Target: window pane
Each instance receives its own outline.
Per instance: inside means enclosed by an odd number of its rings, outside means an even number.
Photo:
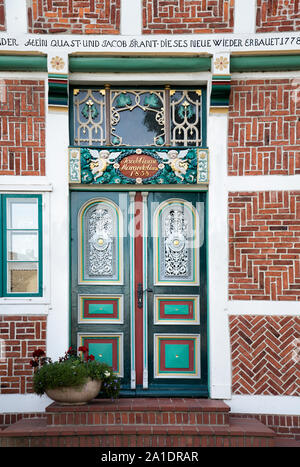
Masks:
[[[38,293],[38,263],[23,263],[19,262],[17,263],[9,262],[7,269],[7,293]]]
[[[7,198],[7,229],[38,229],[38,200],[35,198]]]
[[[83,146],[97,146],[104,145],[106,140],[105,129],[105,99],[104,92],[97,90],[83,90],[74,90],[74,139],[73,144]]]
[[[164,95],[163,91],[113,91],[111,99],[111,142],[113,145],[146,146],[162,146],[165,142]]]
[[[17,261],[38,261],[38,232],[18,231],[8,231],[8,244],[7,259]]]
[[[201,128],[201,91],[177,91],[171,95],[171,145],[182,146],[200,146],[202,141]]]

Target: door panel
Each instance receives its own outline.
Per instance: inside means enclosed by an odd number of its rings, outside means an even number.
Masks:
[[[149,369],[149,390],[154,394],[166,395],[171,393],[179,396],[207,396],[207,370],[206,313],[206,254],[204,232],[205,234],[205,193],[163,193],[156,192],[149,194],[148,205],[153,207],[149,211],[149,223],[152,227],[153,234],[148,237],[148,274],[147,289],[149,313],[148,317],[149,353],[148,359]]]
[[[122,379],[122,395],[139,396],[168,395],[189,396],[207,396],[206,274],[205,219],[205,193],[119,192],[78,192],[71,192],[71,308],[71,339],[73,345],[85,345],[97,360],[109,363]]]
[[[75,346],[86,346],[97,361],[104,361],[113,367],[116,373],[123,379],[125,388],[130,380],[130,362],[126,357],[130,352],[129,329],[130,320],[129,313],[129,263],[128,258],[124,262],[124,251],[128,251],[129,238],[124,227],[128,225],[128,193],[109,193],[71,192],[71,309],[71,343]]]

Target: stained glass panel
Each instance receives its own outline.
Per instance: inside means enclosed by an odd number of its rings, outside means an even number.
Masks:
[[[82,89],[76,89],[74,92],[73,104],[74,112],[74,144],[80,146],[100,146],[104,144],[106,140],[105,123],[105,91],[100,90]]]
[[[162,91],[112,91],[111,98],[111,145],[140,145],[146,146],[150,145],[159,146],[165,144],[164,100]]]
[[[201,134],[201,91],[189,91],[185,90],[181,91],[171,92],[170,104],[171,110],[171,144],[177,146],[200,146],[202,141]]]

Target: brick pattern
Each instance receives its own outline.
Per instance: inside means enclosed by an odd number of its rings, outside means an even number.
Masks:
[[[285,300],[300,301],[300,191],[280,192],[247,192],[229,193],[229,299],[236,300],[272,300],[276,301]]]
[[[229,407],[214,405],[214,400],[208,407],[205,401],[175,399],[176,401],[166,399],[166,403],[160,403],[160,400],[154,399],[142,399],[130,404],[122,399],[115,402],[113,407],[104,400],[94,401],[92,406],[87,411],[85,406],[77,406],[63,407],[56,404],[53,404],[46,408],[46,413],[47,425],[97,425],[121,425],[125,426],[132,425],[163,425],[166,427],[177,425],[218,425],[228,424],[229,418]]]
[[[5,346],[5,358],[0,359],[0,394],[23,394],[33,392],[32,381],[33,370],[29,362],[32,357],[33,351],[38,348],[46,349],[46,317],[42,316],[0,316],[0,336],[2,347]]]
[[[42,418],[45,416],[44,412],[21,413],[19,413],[21,412],[10,412],[6,413],[0,413],[0,429],[1,431],[1,427],[6,427],[15,423],[20,420],[29,419]]]
[[[0,80],[0,175],[45,175],[45,88],[44,81],[14,80]]]
[[[300,91],[299,80],[283,79],[281,80],[236,80],[232,82],[229,111],[228,150],[228,175],[267,175],[271,174],[290,175],[300,174],[300,154],[299,150],[300,140]]]
[[[234,0],[143,0],[143,34],[181,34],[216,33],[229,33],[233,32],[234,19],[233,15],[234,5]]]
[[[0,31],[6,31],[6,27],[5,10],[5,0],[0,0]]]
[[[69,34],[120,34],[120,0],[27,0],[28,10],[28,32],[40,34],[54,34],[58,33]]]
[[[230,334],[232,354],[232,394],[263,395],[279,395],[300,396],[300,358],[299,354],[300,338],[300,317],[284,316],[230,316]]]
[[[256,32],[288,31],[300,31],[300,0],[257,0],[256,27]]]

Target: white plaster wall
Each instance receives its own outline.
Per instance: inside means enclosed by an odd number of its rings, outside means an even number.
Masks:
[[[249,33],[255,33],[256,25],[256,0],[235,0],[234,13],[234,33],[238,33],[242,34]]]
[[[69,197],[68,174],[68,152],[69,136],[68,113],[67,108],[62,111],[49,110],[47,117],[46,148],[47,159],[46,166],[46,172],[53,185],[53,190],[51,198],[50,221],[50,229],[51,245],[50,258],[51,280],[51,306],[49,310],[47,326],[47,354],[55,359],[64,355],[69,346]]]
[[[227,297],[227,270],[228,258],[227,235],[227,195],[226,186],[227,162],[225,157],[227,150],[227,134],[228,114],[214,114],[208,116],[207,134],[209,151],[209,180],[208,207],[209,211],[208,219],[208,301],[209,325],[208,329],[209,345],[209,366],[210,398],[229,398],[231,394],[231,378],[229,330],[228,316],[224,309]]]
[[[120,23],[121,21],[120,27],[121,35],[142,35],[142,0],[121,0],[121,14]]]
[[[13,34],[15,35],[17,31],[19,35],[27,33],[27,9],[26,0],[8,0],[5,2],[6,14],[6,18],[7,34]]]

